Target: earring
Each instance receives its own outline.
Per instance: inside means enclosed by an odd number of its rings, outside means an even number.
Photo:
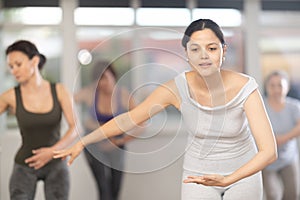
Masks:
[[[189,60],[190,59],[186,58],[186,62],[189,62]]]
[[[223,63],[225,61],[225,57],[222,57]]]

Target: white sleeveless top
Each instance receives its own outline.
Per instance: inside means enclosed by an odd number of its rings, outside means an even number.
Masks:
[[[181,98],[181,102],[180,109],[186,129],[189,134],[184,163],[184,169],[190,171],[198,173],[217,173],[226,175],[231,173],[250,160],[257,152],[253,137],[252,137],[243,106],[247,98],[252,92],[256,90],[258,86],[254,78],[247,76],[249,79],[247,82],[233,99],[224,105],[213,107],[204,106],[192,99],[190,95],[185,72],[184,72],[175,77],[175,82]]]

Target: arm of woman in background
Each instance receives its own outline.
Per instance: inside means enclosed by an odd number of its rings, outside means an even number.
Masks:
[[[65,148],[72,143],[75,139],[77,134],[75,133],[79,130],[76,131],[76,124],[75,117],[76,119],[76,114],[72,106],[71,97],[69,93],[66,89],[62,84],[57,84],[56,86],[57,94],[59,101],[63,111],[64,116],[66,120],[68,127],[67,131],[57,143],[50,147],[44,147],[37,149],[33,150],[34,155],[25,160],[25,162],[29,164],[30,167],[35,167],[33,168],[38,169],[42,167],[47,164],[47,163],[53,159],[53,151],[58,150]]]
[[[14,89],[10,89],[0,95],[0,114],[1,114],[6,111],[11,107],[16,107],[11,105],[12,102],[15,102]]]
[[[16,100],[14,88],[13,88],[6,91],[0,95],[0,114],[1,114],[6,111],[8,111],[12,113],[13,114],[15,114],[16,104],[15,105]]]
[[[293,113],[297,116],[293,117],[296,119],[296,123],[294,127],[288,132],[284,134],[277,134],[276,137],[276,141],[278,146],[282,145],[288,142],[288,141],[293,139],[299,136],[300,136],[300,101],[295,99],[295,106],[293,110]]]
[[[118,146],[121,146],[130,141],[134,139],[144,131],[144,129],[143,124],[139,124],[139,125],[124,134],[124,137],[118,138],[114,138],[110,139],[113,143],[114,144]],[[122,106],[130,111],[136,107],[136,103],[134,99],[125,88],[121,90],[122,96]]]
[[[293,139],[299,136],[300,136],[300,119],[299,119],[295,127],[287,133],[285,134],[280,135],[276,135],[276,141],[278,146],[282,145],[288,142],[288,141]],[[300,110],[299,111],[300,113]]]
[[[57,84],[58,96],[63,112],[65,118],[68,126],[68,129],[64,135],[53,147],[54,150],[59,150],[63,149],[67,147],[74,142],[76,138],[79,131],[81,131],[81,128],[78,123],[76,110],[72,103],[72,98],[68,90],[61,84]]]
[[[93,83],[89,85],[82,88],[74,94],[73,99],[74,97],[74,102],[79,105],[84,105],[88,107],[92,107],[93,103],[94,105],[95,92],[97,85],[97,83]],[[99,122],[89,115],[85,116],[84,117],[84,121],[82,122],[85,129],[89,130],[93,130],[99,127]]]
[[[70,148],[65,150],[59,151],[54,151],[54,158],[61,158],[65,159],[66,157],[71,156],[68,162],[69,166],[80,153],[86,145],[98,142],[106,138],[122,134],[124,132],[130,130],[153,116],[170,105],[174,105],[175,107],[179,108],[178,94],[174,80],[159,87],[139,105],[133,109],[125,113],[121,114],[114,118],[84,137],[78,142]]]
[[[75,102],[79,104],[84,104],[90,106],[94,103],[93,102],[95,96],[95,92],[97,87],[96,83],[93,83],[85,87],[80,89],[80,90],[75,93],[73,97]]]

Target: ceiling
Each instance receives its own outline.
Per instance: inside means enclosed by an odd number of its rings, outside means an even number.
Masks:
[[[280,10],[295,11],[300,11],[300,0],[261,0],[262,4],[262,10],[275,10],[282,11]],[[23,7],[31,6],[44,7],[55,7],[59,6],[59,0],[2,0],[2,5],[4,8]],[[246,0],[195,0],[198,8],[233,8],[243,10],[244,2]],[[79,7],[130,7],[131,3],[131,0],[79,0]],[[187,0],[139,0],[142,7],[161,7],[168,8],[166,7],[175,8],[182,8],[186,7]]]

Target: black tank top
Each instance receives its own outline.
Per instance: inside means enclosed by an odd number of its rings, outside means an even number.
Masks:
[[[55,84],[51,84],[51,92],[53,100],[53,106],[50,112],[44,113],[34,113],[28,111],[24,108],[21,93],[20,86],[15,87],[16,103],[16,116],[22,139],[22,144],[15,157],[15,162],[22,165],[27,165],[24,160],[33,155],[32,152],[33,149],[37,149],[43,147],[49,147],[55,144],[60,138],[60,127],[61,121],[62,109],[58,100],[56,91]]]

